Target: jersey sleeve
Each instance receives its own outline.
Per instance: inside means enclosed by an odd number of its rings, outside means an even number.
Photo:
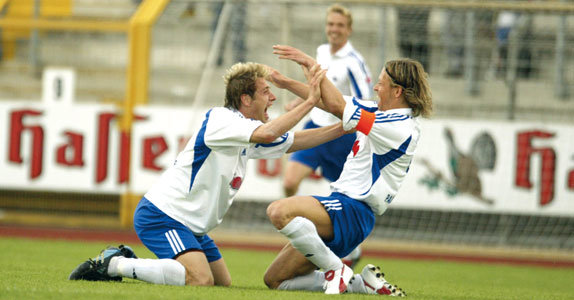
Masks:
[[[368,136],[371,141],[371,148],[374,153],[379,154],[400,155],[401,153],[405,153],[412,139],[413,130],[413,126],[409,125],[412,121],[411,116],[393,113],[389,114],[381,111],[374,112],[375,120]]]
[[[354,97],[344,96],[346,103],[345,109],[344,109],[342,121],[344,130],[348,131],[355,128],[359,131],[367,135],[370,131],[375,119],[375,113],[378,109],[376,103],[372,101],[368,101],[358,100]]]
[[[353,57],[347,58],[347,70],[349,79],[350,89],[352,91],[352,95],[359,99],[369,99],[372,97],[371,80],[371,75],[365,64],[361,61]]]
[[[368,101],[360,101],[353,98],[346,104],[342,120],[344,129],[349,130],[354,129],[368,136],[372,142],[371,146],[375,154],[383,154],[388,152],[393,149],[396,149],[404,152],[409,145],[412,126],[405,126],[405,122],[410,122],[411,116],[394,113],[386,113],[382,111],[378,111],[377,107],[368,106]]]
[[[279,158],[291,147],[294,141],[294,132],[287,132],[281,136],[271,143],[265,144],[256,144],[249,149],[247,153],[247,156],[252,159],[264,158],[268,159]]]
[[[263,124],[261,121],[249,119],[243,117],[237,113],[224,108],[216,108],[211,111],[207,121],[205,135],[204,139],[207,146],[212,147],[240,146],[247,147],[250,143],[250,139],[252,134],[257,128]]]

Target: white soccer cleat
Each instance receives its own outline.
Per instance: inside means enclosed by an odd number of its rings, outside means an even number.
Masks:
[[[344,263],[342,268],[337,270],[330,270],[325,272],[325,282],[324,286],[325,290],[325,294],[342,294],[347,290],[347,286],[349,282],[353,276],[353,270],[346,265]]]
[[[363,269],[361,273],[362,278],[366,288],[369,294],[376,294],[393,296],[404,297],[406,296],[406,293],[396,286],[389,283],[385,280],[384,275],[379,268],[371,264],[367,264]]]

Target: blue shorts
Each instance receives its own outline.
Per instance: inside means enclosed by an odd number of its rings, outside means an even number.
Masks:
[[[178,256],[189,251],[197,250],[203,251],[207,258],[208,262],[217,261],[222,257],[220,251],[211,238],[207,235],[199,236],[195,235],[184,225],[165,214],[152,203],[144,197],[140,201],[135,211],[134,218],[134,227],[139,238],[145,246],[159,258],[169,258],[174,259]]]
[[[314,196],[324,206],[332,221],[334,238],[329,241],[324,242],[338,257],[345,257],[364,241],[373,230],[375,221],[375,216],[372,210],[366,203],[354,199],[340,193],[335,192],[326,197]]]
[[[315,170],[319,167],[321,167],[323,177],[332,182],[336,181],[339,177],[341,173],[348,154],[349,154],[356,139],[356,133],[344,135],[336,139],[312,148],[296,151],[290,157],[290,161],[295,161],[306,165]],[[304,129],[318,128],[319,126],[310,121],[304,125]]]

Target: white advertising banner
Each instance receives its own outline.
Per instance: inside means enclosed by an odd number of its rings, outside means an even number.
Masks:
[[[118,110],[112,105],[45,105],[40,102],[0,102],[0,188],[95,193],[120,193],[128,188],[133,192],[143,194],[175,157],[202,120],[204,111],[195,116],[189,108],[148,106],[136,108],[131,138],[118,133]],[[403,208],[501,213],[514,213],[574,216],[574,126],[538,123],[448,120],[423,120],[422,125],[422,137],[408,175],[392,205]],[[285,159],[275,160],[255,160],[250,162],[246,178],[238,195],[237,200],[272,201],[283,197],[282,180]],[[314,195],[329,195],[329,184],[323,179],[307,179],[302,186],[299,194]],[[128,159],[132,162],[128,171]],[[190,125],[194,118],[197,124]]]
[[[448,120],[433,120],[422,123],[422,133],[416,156],[406,180],[393,204],[399,207],[464,211],[497,212],[558,215],[574,215],[574,126],[568,126],[537,123]]]
[[[1,101],[0,106],[0,163],[0,184],[2,188],[59,191],[114,193],[119,192],[118,130],[116,124],[116,109],[110,105],[74,105],[54,104],[48,105],[35,102],[25,103],[20,102],[14,103]]]

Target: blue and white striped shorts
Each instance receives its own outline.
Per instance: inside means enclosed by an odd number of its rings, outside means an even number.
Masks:
[[[312,196],[320,201],[326,210],[330,217],[332,222],[334,235],[333,239],[329,241],[325,241],[325,244],[338,256],[342,258],[346,256],[366,239],[373,229],[375,221],[375,216],[372,210],[366,203],[354,199],[340,193],[333,193],[326,197]]]
[[[222,257],[220,251],[211,238],[207,235],[199,236],[195,235],[184,225],[165,214],[147,199],[144,196],[140,201],[136,209],[134,216],[134,227],[139,238],[145,246],[159,258],[171,258],[175,259],[177,256],[189,251],[198,250],[203,251],[207,258],[208,262],[212,262],[218,260]]]

